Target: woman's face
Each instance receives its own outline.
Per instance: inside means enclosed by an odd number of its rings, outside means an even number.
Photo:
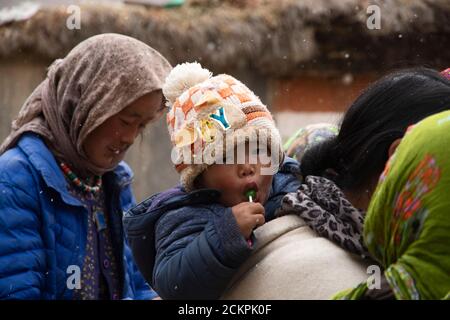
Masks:
[[[157,120],[163,115],[164,111],[163,97],[161,89],[147,94],[141,97],[132,103],[119,113],[111,117],[90,133],[84,143],[83,148],[89,160],[95,165],[102,168],[109,168],[115,166],[123,159],[128,148],[133,144],[136,137],[141,134],[147,124]]]

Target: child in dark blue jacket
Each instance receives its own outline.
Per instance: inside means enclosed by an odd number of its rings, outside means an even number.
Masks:
[[[222,295],[236,271],[251,253],[256,240],[252,231],[275,216],[275,212],[281,205],[281,199],[287,193],[296,191],[300,184],[296,175],[299,169],[298,163],[290,158],[284,158],[281,148],[281,139],[268,110],[254,93],[233,77],[226,75],[211,76],[210,72],[196,63],[178,65],[167,78],[163,91],[171,108],[166,119],[174,147],[172,158],[181,177],[181,185],[151,197],[125,214],[124,225],[136,263],[146,279],[163,299],[217,299]]]

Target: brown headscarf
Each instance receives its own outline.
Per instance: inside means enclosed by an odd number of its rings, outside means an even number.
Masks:
[[[80,43],[63,59],[58,59],[49,67],[47,77],[28,98],[21,109],[18,116],[12,123],[12,131],[0,147],[0,155],[13,146],[24,132],[34,132],[43,137],[56,157],[70,164],[75,172],[81,176],[100,175],[115,168],[100,168],[90,162],[83,150],[83,144],[87,136],[96,128],[112,116],[120,112],[131,103],[146,94],[162,88],[165,78],[171,70],[169,62],[158,52],[139,40],[119,34],[102,34],[90,38]]]

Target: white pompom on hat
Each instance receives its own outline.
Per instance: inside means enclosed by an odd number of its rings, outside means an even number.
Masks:
[[[166,79],[162,90],[164,95],[167,100],[168,107],[172,107],[172,106],[175,101],[183,92],[192,87],[212,77],[212,73],[208,70],[203,68],[199,63],[196,62],[192,63],[183,63],[178,65],[174,68],[172,70]]]

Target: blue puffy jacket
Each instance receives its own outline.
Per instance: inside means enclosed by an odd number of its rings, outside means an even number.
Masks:
[[[80,202],[68,192],[65,178],[54,157],[38,135],[26,132],[20,139],[17,145],[0,156],[0,299],[71,299],[74,291],[68,288],[67,281],[73,272],[68,267],[72,265],[82,267],[85,255],[87,212]],[[113,172],[105,174],[105,184],[110,186],[108,191],[111,196],[110,207],[114,244],[123,260],[120,275],[123,286],[123,298],[132,299],[150,299],[156,296],[155,292],[148,286],[132,261],[131,253],[124,240],[122,224],[122,213],[134,205],[134,199],[130,188],[131,170],[123,161]]]
[[[198,190],[187,193],[179,186],[159,194],[154,195],[126,213],[124,219],[124,228],[137,265],[146,279],[163,299],[218,299],[241,264],[248,258],[252,251],[241,233],[230,208],[226,208],[218,203],[220,195],[219,191],[211,189]],[[266,221],[273,219],[276,211],[281,205],[281,199],[287,192],[294,192],[301,186],[297,176],[300,167],[295,160],[287,157],[279,172],[274,175],[271,191],[265,206]]]

